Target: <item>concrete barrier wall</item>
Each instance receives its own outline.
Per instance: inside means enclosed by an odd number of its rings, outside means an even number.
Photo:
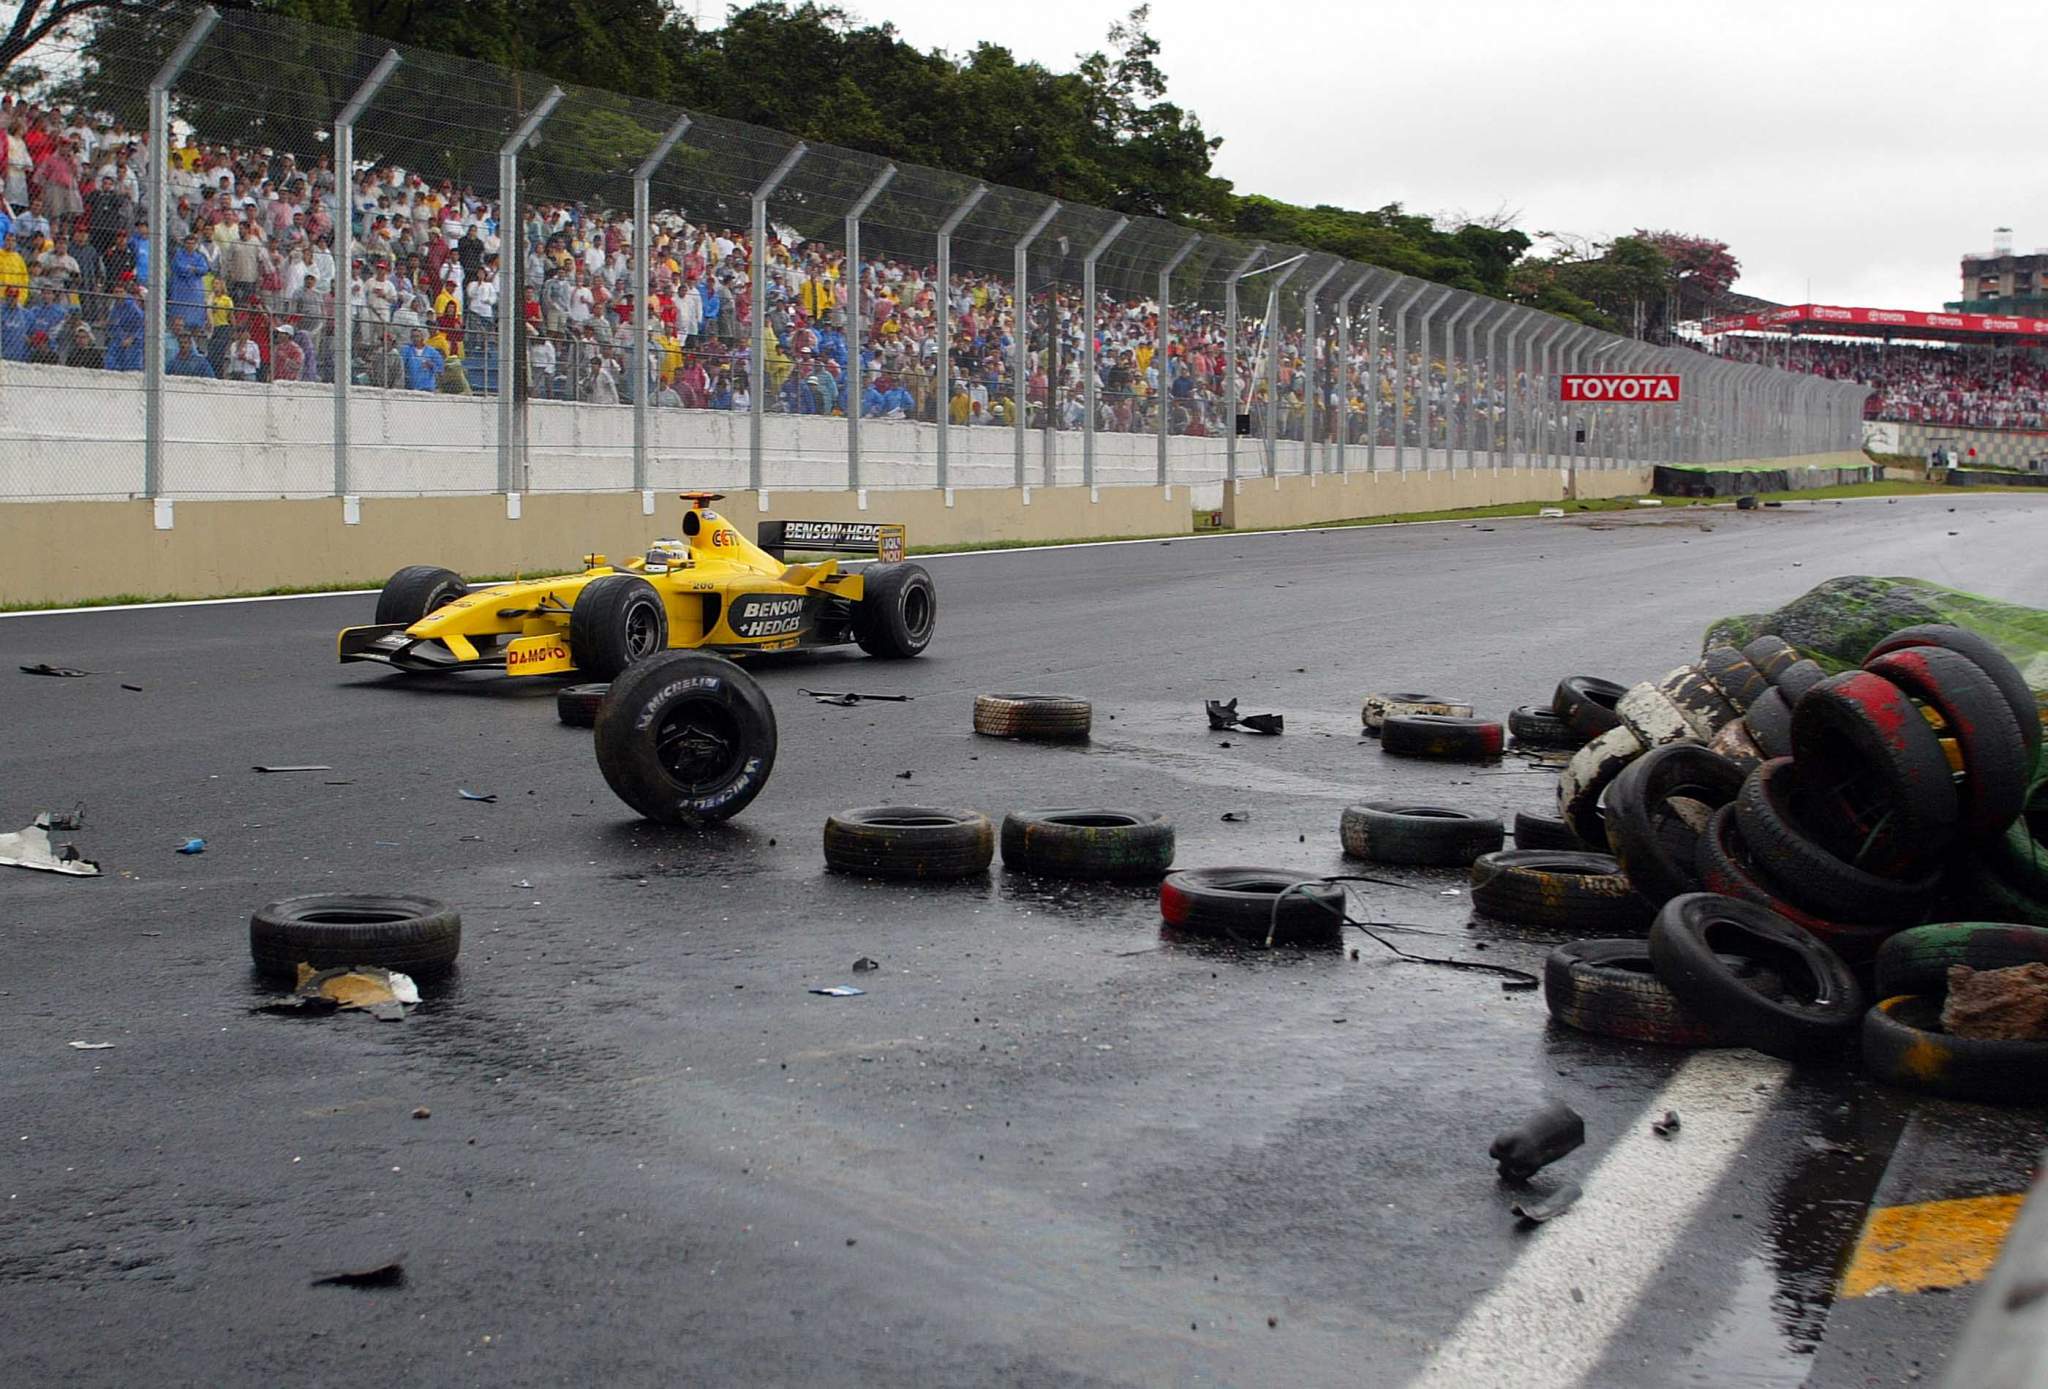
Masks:
[[[1334,521],[1515,503],[1560,501],[1565,497],[1567,473],[1559,469],[1532,467],[1480,469],[1359,473],[1248,479],[1224,488],[1224,525],[1239,528],[1302,526]],[[1578,473],[1578,495],[1584,499],[1642,495],[1649,490],[1650,468],[1646,465]]]
[[[1969,429],[1917,423],[1872,421],[1865,424],[1865,446],[1881,452],[1901,453],[1924,459],[1936,446],[1947,448],[1966,465],[1971,462],[2023,469],[2035,459],[2048,458],[2048,431]]]
[[[169,529],[157,529],[155,504],[143,501],[0,504],[0,605],[70,603],[125,595],[199,597],[343,583],[375,586],[406,563],[435,563],[475,576],[574,570],[584,553],[635,554],[657,535],[679,536],[684,503],[672,493],[653,494],[651,515],[640,492],[537,494],[520,498],[521,519],[510,519],[504,496],[362,499],[356,524],[347,524],[341,499],[177,502]],[[1187,533],[1192,522],[1188,487],[1131,487],[922,491],[737,494],[717,506],[749,535],[762,517],[905,522],[913,545],[950,546],[987,542]]]

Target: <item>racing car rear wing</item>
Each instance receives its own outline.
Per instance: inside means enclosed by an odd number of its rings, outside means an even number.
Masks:
[[[872,551],[880,560],[894,562],[904,558],[907,530],[903,524],[828,521],[773,520],[759,522],[757,546],[770,554],[782,559],[790,552],[866,553]]]

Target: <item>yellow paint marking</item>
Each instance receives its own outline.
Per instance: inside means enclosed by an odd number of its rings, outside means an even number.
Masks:
[[[1979,1282],[1991,1272],[2009,1227],[2018,1215],[2026,1194],[2014,1193],[1872,1209],[1840,1286],[1840,1296],[1850,1298],[1885,1293],[1916,1293],[1937,1288],[1954,1288]]]

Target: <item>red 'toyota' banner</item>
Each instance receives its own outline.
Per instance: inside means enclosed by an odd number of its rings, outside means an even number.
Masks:
[[[1794,324],[1810,332],[1825,333],[1829,325],[1902,330],[1921,329],[2034,336],[2048,335],[2048,318],[1968,313],[1927,312],[1805,304],[1755,313],[1712,319],[1702,324],[1702,331],[1709,334],[1733,331],[1778,331]],[[1911,336],[1909,330],[1898,335]]]
[[[1681,376],[1674,374],[1565,374],[1560,377],[1560,399],[1569,402],[1619,402],[1652,403],[1674,402],[1680,399]]]

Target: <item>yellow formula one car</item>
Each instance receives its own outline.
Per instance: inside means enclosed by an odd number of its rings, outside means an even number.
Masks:
[[[655,540],[646,553],[613,566],[600,554],[587,555],[582,573],[469,588],[457,573],[430,566],[410,566],[395,573],[380,592],[374,625],[343,629],[337,643],[341,662],[376,661],[410,673],[499,668],[517,676],[577,672],[594,681],[611,681],[635,661],[670,648],[700,648],[732,654],[856,643],[870,655],[902,659],[922,653],[934,632],[937,610],[934,584],[923,566],[902,562],[906,530],[900,525],[853,522],[763,521],[758,544],[747,540],[709,506],[719,494],[685,494],[684,538]],[[881,561],[858,572],[842,572],[837,559],[788,564],[778,556],[789,551],[875,553]]]

